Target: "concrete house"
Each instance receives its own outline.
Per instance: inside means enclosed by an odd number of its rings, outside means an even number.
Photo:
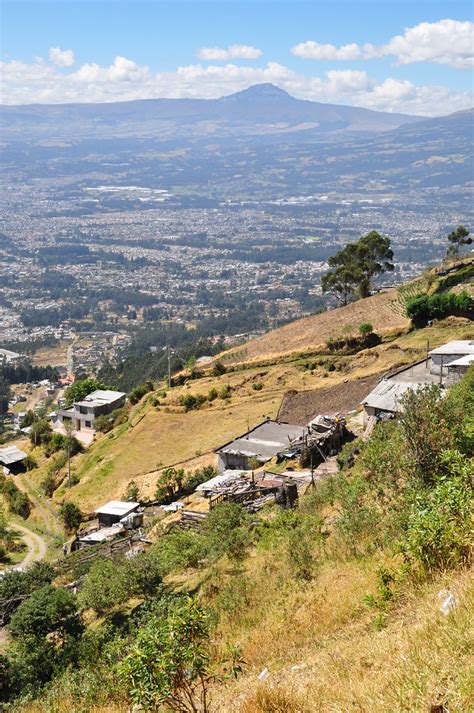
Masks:
[[[261,424],[228,443],[223,445],[215,451],[218,457],[218,467],[220,472],[227,470],[250,470],[250,460],[255,459],[262,465],[278,454],[288,450],[292,441],[303,436],[305,432],[305,427],[268,420]]]
[[[58,409],[57,414],[58,420],[62,423],[71,423],[75,430],[88,429],[94,429],[95,420],[100,416],[105,415],[122,406],[125,402],[126,393],[109,390],[96,390],[84,398],[82,401],[76,402],[70,407],[66,409]]]
[[[454,340],[430,351],[427,358],[388,374],[381,379],[374,388],[362,402],[365,410],[365,418],[366,424],[369,418],[383,418],[392,417],[402,412],[402,400],[406,391],[410,390],[415,391],[427,384],[435,384],[441,387],[449,387],[464,376],[471,363],[474,363],[474,341],[464,340]]]
[[[463,357],[474,356],[474,340],[453,340],[433,350],[429,353],[430,359],[430,371],[434,374],[448,375],[448,366],[453,362],[458,360]]]

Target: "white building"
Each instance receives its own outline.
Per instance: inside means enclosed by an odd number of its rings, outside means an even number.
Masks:
[[[88,429],[93,429],[95,421],[99,416],[105,415],[122,406],[125,402],[126,393],[109,390],[96,390],[87,396],[82,400],[73,404],[70,408],[64,409],[59,409],[57,412],[58,420],[62,423],[71,423],[75,430]]]

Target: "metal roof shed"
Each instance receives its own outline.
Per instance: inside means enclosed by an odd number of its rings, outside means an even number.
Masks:
[[[0,449],[0,464],[4,466],[8,471],[13,471],[20,470],[24,468],[23,463],[24,459],[28,456],[26,453],[15,446],[8,446]]]
[[[138,509],[140,505],[138,502],[122,501],[118,501],[112,500],[100,507],[95,512],[98,517],[99,523],[102,526],[108,527],[120,521],[120,520]]]

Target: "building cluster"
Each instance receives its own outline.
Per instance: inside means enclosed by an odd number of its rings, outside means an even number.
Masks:
[[[384,376],[362,402],[364,409],[366,423],[368,426],[376,420],[392,418],[401,413],[403,409],[403,398],[407,391],[415,392],[426,385],[435,384],[443,388],[450,387],[465,375],[470,365],[474,363],[474,340],[453,340],[429,352],[426,358],[408,366],[399,369]]]

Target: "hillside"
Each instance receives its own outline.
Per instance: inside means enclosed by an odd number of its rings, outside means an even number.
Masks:
[[[367,299],[292,322],[227,352],[221,357],[226,365],[242,362],[250,362],[261,359],[270,359],[296,352],[304,352],[323,348],[328,339],[340,336],[347,330],[351,333],[356,333],[359,324],[369,321],[377,332],[408,326],[409,320],[398,312],[395,303],[397,296],[397,289],[388,289]]]
[[[6,695],[18,696],[17,680],[28,681],[25,698],[17,702],[16,710],[32,713],[43,711],[117,713],[138,709],[197,711],[212,713],[317,713],[355,711],[463,712],[470,710],[474,692],[472,676],[474,581],[472,574],[472,443],[465,437],[474,413],[473,370],[444,397],[433,391],[412,395],[401,421],[380,422],[369,439],[343,449],[340,472],[302,493],[296,509],[283,509],[271,505],[250,516],[235,502],[216,505],[199,528],[167,532],[158,525],[148,536],[154,544],[134,557],[73,561],[69,573],[64,558],[53,571],[42,572],[55,586],[36,584],[14,614],[9,628],[13,658],[5,658]],[[78,596],[60,587],[79,576]],[[27,665],[32,661],[44,663],[40,674]],[[81,628],[70,625],[79,610]],[[25,639],[26,627],[34,628],[35,635]],[[69,618],[56,616],[59,607]]]

